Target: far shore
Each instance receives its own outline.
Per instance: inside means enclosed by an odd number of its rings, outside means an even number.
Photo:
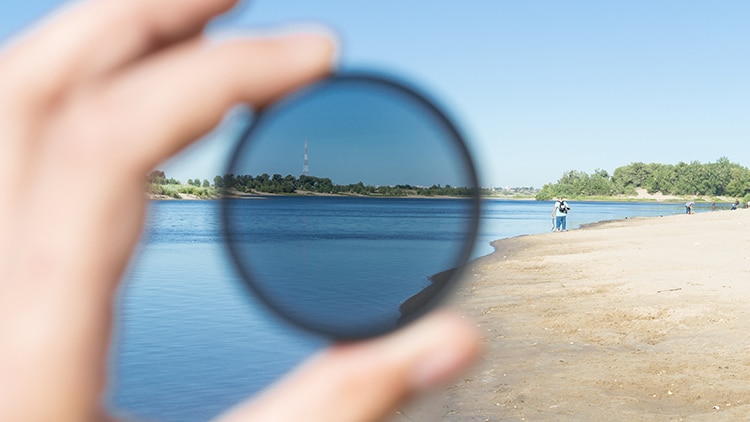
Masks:
[[[681,203],[689,201],[708,204],[714,203],[719,204],[733,204],[738,198],[729,197],[687,196],[664,195],[658,192],[652,194],[643,189],[638,188],[636,195],[627,195],[565,198],[569,200],[593,202],[599,201],[606,202],[648,202]],[[301,191],[291,194],[281,194],[262,192],[244,193],[246,192],[233,191],[227,197],[232,198],[255,198],[279,196],[319,196],[342,197],[401,198],[466,198],[455,196],[436,196],[414,195],[398,196],[376,195],[344,194],[333,194]],[[179,198],[166,195],[147,193],[148,200],[212,200],[221,199],[222,195],[213,195],[202,197],[192,194],[179,193]],[[511,200],[518,201],[536,201],[535,197],[512,195],[491,195],[481,197],[485,199]],[[747,204],[739,204],[743,207]]]
[[[467,196],[428,195],[403,195],[399,196],[379,195],[366,195],[350,193],[336,194],[302,191],[291,194],[285,194],[258,192],[249,193],[234,191],[224,196],[218,195],[206,197],[202,197],[192,194],[179,194],[180,198],[175,198],[167,195],[147,194],[149,200],[172,200],[176,201],[185,200],[215,200],[224,198],[233,199],[260,199],[272,197],[337,197],[376,198],[433,199],[453,199],[472,198]]]
[[[484,337],[486,356],[480,364],[456,382],[394,413],[391,422],[466,421],[661,421],[750,420],[750,335],[750,209],[610,221],[566,232],[523,236],[494,242],[495,252],[471,263],[454,295],[451,303],[475,323]]]

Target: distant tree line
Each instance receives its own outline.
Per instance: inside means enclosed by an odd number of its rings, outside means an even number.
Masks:
[[[483,189],[483,193],[487,196],[502,196],[507,197],[530,198],[534,198],[540,189],[532,187],[496,187],[488,189]]]
[[[167,178],[165,172],[160,170],[154,170],[149,173],[147,179],[150,184],[163,185],[167,185],[169,184],[174,185],[178,185],[182,183],[178,180],[173,178]]]
[[[652,194],[658,192],[665,194],[683,196],[724,196],[749,199],[750,195],[750,170],[736,163],[730,162],[728,158],[722,157],[715,162],[703,164],[697,161],[689,163],[680,162],[676,165],[653,163],[648,164],[637,162],[615,169],[614,174],[609,175],[607,171],[598,169],[592,175],[579,171],[567,171],[555,184],[545,184],[535,198],[539,200],[547,200],[559,196],[570,197],[634,195],[637,188],[642,188]]]
[[[184,184],[179,180],[172,178],[167,178],[165,172],[160,170],[152,170],[147,177],[147,191],[154,195],[159,195],[179,199],[184,195],[194,195],[201,198],[210,198],[216,196],[216,189],[212,188],[209,181],[205,178],[202,182],[199,178],[193,179],[188,179],[187,184]]]
[[[304,175],[297,177],[290,175],[283,176],[279,174],[270,175],[265,173],[257,176],[228,174],[223,176],[215,176],[213,185],[217,188],[234,190],[245,193],[261,193],[284,194],[304,193],[306,192],[322,194],[379,196],[407,196],[411,195],[430,196],[448,196],[459,197],[472,195],[471,188],[435,185],[428,187],[411,186],[407,184],[391,186],[378,186],[366,185],[361,182],[354,184],[341,185],[333,183],[331,179]]]

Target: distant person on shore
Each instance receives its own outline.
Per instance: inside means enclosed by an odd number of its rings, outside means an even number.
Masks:
[[[739,200],[736,200],[733,204],[731,208],[731,210],[737,210],[739,205]]]
[[[712,202],[712,211],[716,211],[716,203],[714,202]]]
[[[312,32],[207,38],[203,28],[235,5],[235,0],[86,0],[67,3],[61,11],[0,49],[0,175],[5,185],[0,206],[0,422],[48,421],[66,422],[115,420],[106,415],[106,386],[112,382],[108,375],[120,283],[143,228],[147,202],[144,190],[147,172],[213,129],[231,107],[242,103],[257,109],[332,72],[336,46],[328,35]],[[256,399],[239,404],[215,422],[274,421],[339,422],[384,420],[406,399],[442,384],[468,366],[479,355],[480,339],[475,327],[458,313],[444,310],[432,313],[394,333],[372,339],[331,345]],[[230,368],[246,374],[247,368]]]
[[[688,214],[689,215],[694,213],[693,210],[694,201],[689,201],[685,204],[686,210],[686,214]]]
[[[552,215],[555,222],[554,231],[566,231],[566,220],[567,214],[570,209],[568,204],[563,197],[559,197],[555,204],[553,208]]]

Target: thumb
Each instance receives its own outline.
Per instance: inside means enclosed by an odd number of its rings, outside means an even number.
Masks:
[[[449,311],[438,311],[397,332],[381,338],[355,343],[335,345],[314,358],[252,402],[240,405],[222,418],[219,422],[264,421],[290,421],[295,420],[337,422],[374,421],[382,419],[402,401],[415,393],[446,382],[471,364],[479,355],[479,337],[475,328],[459,316]]]

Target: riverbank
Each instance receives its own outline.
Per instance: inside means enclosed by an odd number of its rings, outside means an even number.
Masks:
[[[566,197],[565,199],[573,201],[598,202],[643,202],[672,203],[683,203],[690,202],[710,204],[713,203],[730,205],[738,200],[744,205],[742,198],[723,196],[692,195],[682,196],[667,194],[660,192],[650,193],[645,189],[641,188],[637,188],[635,194],[631,195],[593,196],[580,196]]]
[[[225,198],[234,199],[265,199],[273,197],[337,197],[376,198],[397,199],[401,198],[416,199],[460,199],[471,198],[466,196],[432,195],[423,195],[411,194],[394,196],[384,195],[367,195],[352,193],[341,193],[337,194],[301,191],[286,194],[259,192],[257,193],[246,193],[237,191],[233,191],[225,195],[215,193],[202,196],[185,193],[177,193],[173,196],[161,194],[147,193],[148,200],[217,200]]]
[[[606,222],[575,231],[518,237],[495,242],[496,252],[474,262],[453,297],[453,304],[474,321],[485,336],[486,358],[460,381],[399,411],[392,421],[577,421],[750,420],[750,361],[748,357],[750,320],[750,210],[737,210]]]
[[[638,188],[636,195],[568,198],[568,200],[592,202],[633,202],[684,203],[688,201],[709,204],[714,203],[721,208],[723,206],[729,207],[737,199],[728,197],[682,197],[671,195],[664,195],[660,192],[650,194],[644,189]],[[222,198],[220,190],[215,188],[198,188],[188,185],[177,185],[167,194],[147,191],[147,197],[151,200],[213,200]],[[455,198],[460,196],[434,195],[430,196],[413,194],[394,196],[384,195],[366,195],[350,193],[334,194],[305,191],[283,194],[264,192],[247,193],[233,190],[228,195],[233,198],[252,198],[276,196],[345,196],[368,197],[403,198]],[[482,199],[489,199],[523,201],[536,201],[535,197],[520,195],[511,195],[493,194],[491,195],[482,195]],[[745,207],[744,201],[740,206]]]

